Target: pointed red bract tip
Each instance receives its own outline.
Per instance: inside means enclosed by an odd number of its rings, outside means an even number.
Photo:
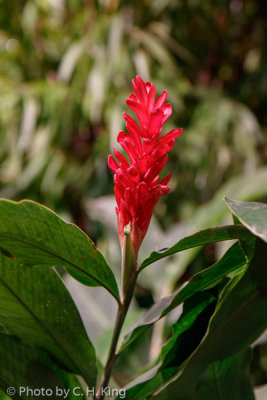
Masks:
[[[155,101],[155,86],[149,82],[144,83],[139,75],[132,82],[135,95],[131,93],[125,103],[135,112],[140,123],[140,127],[136,121],[124,112],[123,115],[126,121],[126,126],[128,133],[120,130],[117,140],[123,148],[128,156],[129,160],[114,148],[114,153],[118,161],[117,161],[110,155],[108,159],[108,165],[114,174],[114,180],[115,186],[114,191],[117,203],[116,209],[118,222],[118,230],[121,247],[123,246],[124,232],[124,227],[130,223],[131,225],[131,238],[136,257],[149,225],[154,207],[160,197],[167,194],[170,189],[167,185],[171,177],[171,173],[159,181],[159,175],[167,161],[167,154],[174,145],[176,139],[182,132],[182,128],[175,129],[160,137],[163,125],[172,113],[172,108],[170,104],[165,103],[167,96],[166,89]]]

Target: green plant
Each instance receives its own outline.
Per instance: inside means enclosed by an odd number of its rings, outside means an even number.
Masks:
[[[155,101],[155,86],[138,78],[133,83],[136,95],[131,94],[126,103],[137,113],[140,125],[125,114],[129,134],[122,132],[117,137],[129,158],[114,150],[117,160],[110,156],[109,165],[114,174],[119,234],[122,251],[122,277],[120,291],[112,270],[91,239],[76,226],[68,223],[44,206],[29,200],[18,202],[0,199],[0,330],[0,357],[9,361],[1,366],[0,389],[10,397],[24,399],[50,396],[73,399],[82,396],[95,399],[113,398],[144,399],[172,399],[189,400],[193,398],[218,399],[227,397],[234,400],[254,399],[253,386],[248,371],[250,360],[250,345],[266,330],[267,282],[266,266],[267,254],[267,205],[262,203],[225,200],[234,220],[234,224],[205,229],[184,238],[168,248],[153,252],[138,265],[138,252],[147,230],[154,207],[160,196],[167,193],[170,175],[160,180],[159,175],[167,159],[167,154],[182,131],[178,128],[161,137],[162,125],[171,114],[171,104],[165,104],[166,96],[165,92]],[[194,275],[185,286],[156,302],[125,334],[123,342],[119,343],[125,321],[138,279],[149,265],[175,254],[201,246],[231,240],[236,241],[215,264]],[[62,279],[65,272],[84,285],[104,288],[117,304],[117,314],[107,359],[103,368],[87,334],[75,305]],[[172,332],[153,365],[122,387],[116,383],[115,365],[128,349],[158,321],[183,305],[182,311],[172,324]]]

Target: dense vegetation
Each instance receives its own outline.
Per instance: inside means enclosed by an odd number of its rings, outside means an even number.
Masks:
[[[113,268],[114,275],[119,276],[120,256],[114,207],[112,175],[107,166],[107,156],[112,151],[119,130],[125,127],[122,112],[126,109],[125,100],[131,90],[131,79],[138,74],[144,79],[154,82],[159,91],[166,89],[173,108],[173,116],[165,131],[183,126],[184,132],[170,154],[166,172],[172,171],[171,193],[156,205],[153,221],[140,255],[140,261],[152,251],[171,246],[183,237],[205,228],[232,222],[230,214],[223,200],[224,196],[234,200],[266,202],[267,196],[267,117],[265,112],[267,105],[266,47],[267,27],[267,6],[264,0],[221,0],[217,2],[193,0],[148,0],[144,1],[92,0],[1,0],[0,5],[0,197],[17,201],[26,198],[39,202],[51,208],[66,220],[74,222],[93,239]],[[145,270],[135,290],[135,300],[126,323],[128,327],[149,307],[160,298],[167,296],[198,272],[215,263],[228,248],[224,243],[210,243],[164,260]],[[76,283],[67,279],[69,289],[76,300],[101,362],[105,359],[115,306],[105,294],[97,295],[94,288],[76,287]],[[142,367],[156,360],[163,344],[171,336],[171,326],[179,317],[175,314],[137,338],[121,356],[116,365],[114,377],[120,385],[126,384]],[[245,352],[234,362],[249,366],[254,385],[259,386],[267,383],[267,345],[263,338],[254,345],[252,358]],[[88,301],[94,305],[89,313],[86,309]],[[211,300],[203,297],[203,308]]]

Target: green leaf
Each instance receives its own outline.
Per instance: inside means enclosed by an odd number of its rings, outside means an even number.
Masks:
[[[177,393],[182,393],[178,400],[188,400],[194,398],[195,390],[202,372],[213,362],[224,359],[244,350],[260,336],[267,327],[267,316],[266,312],[267,306],[267,245],[259,239],[257,239],[254,256],[249,263],[249,267],[244,274],[233,279],[223,292],[213,316],[210,322],[208,332],[200,345],[192,355],[178,371],[172,382],[163,388],[155,398],[162,400],[177,400]]]
[[[247,201],[259,199],[267,195],[267,167],[261,167],[247,174],[243,174],[232,178],[224,184],[223,184],[210,201],[197,208],[196,212],[192,214],[192,216],[186,223],[185,228],[187,233],[195,232],[208,227],[219,225],[223,219],[227,214],[227,208],[222,200],[226,196],[229,198],[236,198]],[[185,252],[181,253],[176,256],[179,263],[179,276],[181,276],[186,267],[193,261],[200,248],[195,247]],[[170,281],[170,284],[174,284],[177,278],[176,273]]]
[[[125,336],[124,341],[120,349],[120,352],[124,350],[134,340],[154,323],[171,311],[184,301],[198,292],[215,285],[221,278],[243,266],[246,262],[244,255],[238,243],[237,243],[232,246],[218,262],[209,268],[195,275],[187,285],[183,289],[176,292],[170,296],[163,298],[153,305],[130,329]],[[236,233],[241,231],[238,229]]]
[[[233,214],[237,217],[241,224],[242,224],[255,235],[267,243],[267,204],[256,202],[246,202],[234,201],[229,199],[225,199],[226,203]]]
[[[8,395],[7,396],[5,392],[0,389],[0,399],[3,400],[10,400],[11,399]]]
[[[118,300],[119,298],[118,287],[112,272],[101,253],[97,250],[93,243],[77,226],[65,222],[49,209],[34,202],[26,200],[18,203],[6,200],[0,200],[0,244],[3,254],[14,257],[24,264],[30,265],[63,266],[75,278],[86,285],[93,286],[103,286]]]
[[[168,369],[171,365],[176,367],[182,363],[193,351],[201,341],[208,327],[209,320],[215,309],[219,290],[218,286],[204,292],[199,292],[185,301],[183,307],[183,312],[181,316],[173,326],[173,331],[172,336],[168,342],[163,346],[160,357],[163,361],[161,369],[163,370],[167,365]]]
[[[60,278],[52,268],[46,268],[41,266],[27,267],[10,258],[0,255],[0,321],[1,331],[18,337],[30,346],[38,347],[47,352],[49,356],[64,368],[83,377],[89,386],[94,386],[96,377],[95,354],[94,349],[86,334],[84,327],[78,312],[69,294]]]
[[[154,262],[163,258],[182,251],[195,247],[200,246],[211,243],[223,241],[227,240],[238,239],[242,237],[247,237],[247,230],[240,226],[236,226],[231,225],[227,226],[219,227],[205,229],[194,234],[186,237],[182,239],[175,244],[166,251],[162,252],[152,252],[149,257],[144,260],[138,269],[141,270],[149,265]]]
[[[216,297],[208,293],[200,292],[185,302],[182,314],[178,321],[173,327],[173,335],[163,348],[160,357],[160,361],[157,365],[140,376],[127,387],[127,393],[126,398],[133,400],[140,400],[149,394],[159,386],[170,378],[175,374],[177,367],[195,348],[198,345],[206,331],[210,317],[214,310]]]
[[[40,399],[55,398],[62,399],[66,398],[66,393],[68,393],[68,399],[75,400],[72,391],[73,387],[80,387],[79,382],[75,376],[58,369],[49,362],[46,362],[45,357],[39,353],[36,349],[21,343],[17,338],[4,334],[0,334],[0,359],[5,361],[0,363],[0,388],[4,391],[3,395],[0,391],[0,399],[10,399],[5,393],[8,393],[13,387],[14,393],[11,398],[17,400],[22,399],[26,400],[40,398]],[[39,389],[43,389],[43,395],[39,394]],[[36,390],[35,397],[31,391]]]
[[[233,356],[223,360],[217,361],[210,365],[207,371],[205,371],[204,376],[198,389],[194,397],[199,400],[212,400],[216,399],[221,400],[227,399],[228,400],[254,400],[254,394],[250,376],[248,372],[251,359],[251,353],[250,349],[246,349],[246,350]]]

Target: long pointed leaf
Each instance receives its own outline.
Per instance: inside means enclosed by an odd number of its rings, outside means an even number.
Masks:
[[[267,305],[267,244],[257,238],[254,255],[250,260],[249,267],[244,275],[239,278],[234,279],[221,296],[216,311],[211,319],[208,331],[201,344],[178,372],[172,382],[162,388],[155,398],[161,400],[191,400],[194,395],[197,384],[203,370],[215,361],[230,357],[246,348],[258,338],[267,327],[267,317],[266,313]],[[177,393],[182,394],[177,397]]]
[[[153,324],[188,298],[198,292],[216,284],[217,281],[231,272],[243,266],[246,262],[244,255],[238,243],[237,243],[232,246],[218,262],[209,268],[195,275],[189,283],[181,290],[167,297],[160,300],[151,307],[130,329],[126,334],[122,345],[120,351],[122,351],[137,337]]]
[[[210,228],[202,230],[190,236],[185,237],[178,242],[167,250],[162,252],[152,252],[149,257],[144,260],[140,265],[139,270],[141,270],[149,265],[154,262],[163,258],[182,251],[207,244],[228,240],[237,239],[247,236],[247,231],[241,226],[235,226],[231,225],[220,227]]]
[[[201,340],[206,330],[211,313],[213,312],[216,299],[214,296],[207,293],[199,293],[187,301],[183,308],[183,312],[177,323],[173,327],[173,331],[172,336],[163,348],[157,365],[140,376],[134,381],[127,385],[127,390],[126,399],[139,400],[144,398],[173,376],[177,370],[177,366],[186,357],[186,354],[191,352]]]

